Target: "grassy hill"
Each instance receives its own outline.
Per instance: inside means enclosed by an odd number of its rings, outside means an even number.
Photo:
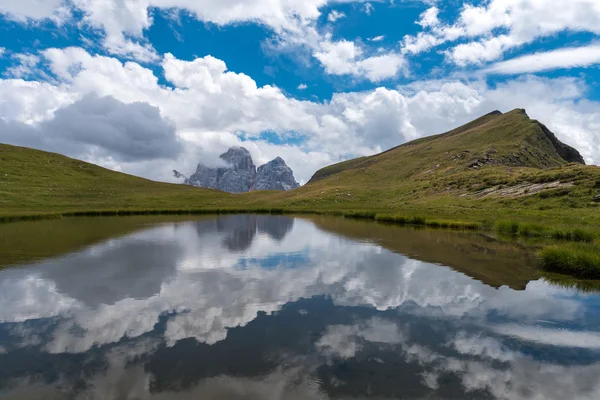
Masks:
[[[329,166],[315,173],[307,185],[300,190],[282,194],[273,200],[276,205],[281,197],[288,206],[313,209],[346,209],[433,216],[454,219],[480,220],[489,219],[522,219],[541,222],[572,223],[591,225],[600,223],[598,203],[592,200],[600,191],[600,167],[586,166],[576,150],[562,143],[542,124],[529,118],[523,110],[518,109],[505,114],[494,112],[449,132],[416,140],[371,157],[364,157]]]
[[[95,165],[56,154],[22,147],[0,144],[0,214],[6,215],[17,214],[32,214],[48,212],[66,212],[121,209],[175,209],[182,208],[221,207],[235,204],[233,195],[211,190],[200,189],[182,185],[160,183],[106,169]]]
[[[582,165],[582,158],[576,150],[559,142],[545,126],[529,118],[523,110],[518,109],[507,113],[493,112],[452,131],[410,142],[371,157],[364,157],[330,166],[318,171],[306,186],[289,192],[256,192],[237,195],[179,185],[160,183],[112,171],[58,154],[0,144],[0,215],[37,214],[47,212],[63,213],[110,210],[150,210],[281,209],[291,211],[315,211],[362,212],[419,216],[451,220],[478,221],[503,219],[557,225],[600,226],[599,203],[592,200],[600,190],[600,167]]]

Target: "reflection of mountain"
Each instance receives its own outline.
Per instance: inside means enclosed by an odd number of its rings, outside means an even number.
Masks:
[[[260,215],[226,215],[224,216],[218,216],[213,219],[203,220],[196,223],[196,230],[199,236],[210,235],[217,233],[224,234],[223,244],[227,249],[238,252],[247,250],[250,246],[257,233],[265,233],[279,242],[293,229],[294,219],[286,216]]]
[[[458,233],[452,247],[451,233],[436,231],[428,238],[423,231],[377,228],[361,236],[361,225],[345,225],[339,231],[356,238],[370,237],[372,242],[358,241],[317,229],[311,222],[279,216],[228,216],[154,228],[42,264],[0,272],[0,394],[8,386],[60,385],[67,399],[175,399],[218,398],[259,399],[364,398],[513,399],[532,399],[531,386],[540,393],[539,399],[557,400],[565,398],[596,399],[600,392],[600,312],[597,298],[532,280],[519,292],[503,286],[496,289],[455,270],[411,259],[381,246],[428,257],[441,256],[430,246],[418,242],[440,243],[440,251],[448,251],[448,261],[474,266],[480,259],[479,275],[487,275],[485,259],[495,250],[499,261],[491,267],[516,268],[517,252],[491,245],[489,252],[457,255],[470,247],[464,236]],[[399,240],[409,245],[395,249]]]

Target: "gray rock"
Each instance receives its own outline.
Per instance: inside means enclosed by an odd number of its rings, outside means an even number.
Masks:
[[[251,190],[290,190],[299,187],[299,185],[293,176],[293,172],[279,156],[273,160],[259,167],[257,173],[254,184]]]
[[[600,193],[598,193],[598,194],[594,196],[592,200],[595,202],[600,202]]]
[[[234,193],[240,193],[255,190],[289,190],[299,186],[293,176],[293,172],[280,157],[262,166],[257,170],[249,152],[244,147],[233,147],[219,157],[229,165],[227,167],[211,168],[199,163],[196,172],[185,181],[186,184],[199,187],[208,188]]]

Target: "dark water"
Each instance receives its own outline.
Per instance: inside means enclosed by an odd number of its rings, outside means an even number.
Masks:
[[[21,264],[0,271],[0,397],[14,399],[435,399],[600,399],[600,296],[550,284],[531,266],[531,257],[520,249],[474,235],[437,231],[418,231],[331,219],[302,220],[289,217],[244,215],[152,224],[134,219],[47,221],[1,227],[0,264]]]

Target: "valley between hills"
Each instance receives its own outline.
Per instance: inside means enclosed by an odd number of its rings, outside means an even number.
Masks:
[[[577,150],[561,142],[540,122],[530,119],[524,110],[517,109],[507,113],[493,112],[451,131],[406,143],[377,155],[350,160],[318,170],[306,185],[290,191],[257,191],[235,194],[177,184],[160,183],[117,172],[57,154],[9,145],[0,144],[0,220],[5,221],[74,215],[111,215],[157,213],[196,213],[255,212],[335,214],[384,222],[456,228],[495,230],[513,236],[552,238],[585,243],[589,248],[571,251],[596,252],[600,229],[600,166],[587,166]]]

